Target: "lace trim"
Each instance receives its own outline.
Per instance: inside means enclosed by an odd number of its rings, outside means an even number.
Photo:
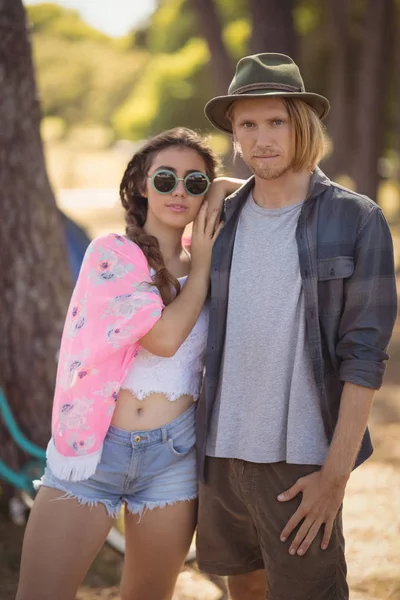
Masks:
[[[192,390],[188,391],[174,392],[166,392],[163,390],[151,390],[135,389],[128,387],[123,386],[121,389],[131,392],[138,400],[142,401],[153,394],[160,394],[166,397],[167,401],[173,402],[177,400],[181,397],[185,395],[192,396],[195,401],[198,400],[199,394],[196,388],[195,392]]]

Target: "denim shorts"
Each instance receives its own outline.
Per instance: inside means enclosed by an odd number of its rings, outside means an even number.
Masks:
[[[104,441],[102,456],[95,473],[88,479],[81,481],[70,481],[58,479],[47,465],[40,484],[66,493],[59,500],[71,498],[76,499],[79,503],[92,506],[102,503],[111,517],[117,517],[123,503],[128,511],[141,516],[145,510],[171,505],[177,502],[195,499],[198,494],[198,484],[196,472],[195,441],[195,426],[196,407],[194,403],[191,407],[173,421],[157,429],[131,432],[110,426]]]

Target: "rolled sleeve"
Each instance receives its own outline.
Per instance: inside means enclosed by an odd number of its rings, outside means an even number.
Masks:
[[[355,268],[352,276],[344,281],[344,308],[339,327],[339,339],[336,349],[337,355],[341,362],[339,375],[341,380],[375,389],[380,389],[386,367],[385,362],[389,357],[386,351],[391,337],[397,313],[397,297],[392,237],[386,220],[380,208],[376,207],[369,216],[358,235],[355,256]]]

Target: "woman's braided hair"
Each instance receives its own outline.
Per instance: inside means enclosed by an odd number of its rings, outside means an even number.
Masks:
[[[154,158],[157,153],[169,147],[189,148],[195,150],[204,160],[208,177],[213,180],[215,176],[218,163],[217,159],[209,145],[195,132],[186,128],[180,127],[169,130],[154,137],[144,144],[131,160],[126,169],[120,187],[120,197],[122,205],[126,212],[125,216],[126,224],[126,236],[140,247],[147,259],[149,266],[155,270],[154,284],[158,289],[165,305],[171,302],[180,291],[180,286],[178,281],[166,268],[157,237],[145,233],[143,229],[147,217],[148,201],[142,194],[146,187],[146,178]]]

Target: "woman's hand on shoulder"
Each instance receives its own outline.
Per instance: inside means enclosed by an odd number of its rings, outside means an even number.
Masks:
[[[234,192],[245,183],[245,180],[223,176],[215,178],[212,183],[206,197],[208,204],[208,215],[211,215],[216,208],[220,213],[222,210],[223,202],[225,198]]]
[[[191,244],[191,250],[192,262],[191,269],[197,269],[209,271],[211,260],[212,248],[217,237],[223,225],[220,221],[220,217],[224,199],[243,185],[244,181],[240,179],[236,179],[228,177],[219,177],[214,180],[202,206],[193,224]]]
[[[199,212],[193,224],[191,242],[191,272],[199,272],[206,275],[208,280],[211,261],[212,249],[215,241],[223,226],[223,222],[220,222],[219,211],[216,207],[210,213],[208,210],[208,204],[206,200],[201,207]]]

